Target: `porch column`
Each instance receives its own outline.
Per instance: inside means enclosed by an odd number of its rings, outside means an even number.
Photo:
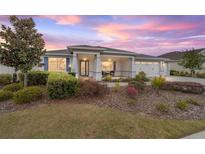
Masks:
[[[170,76],[170,69],[171,71],[170,67],[170,64],[171,63],[167,62],[167,76]]]
[[[135,57],[131,57],[131,77],[134,78],[136,74],[136,70]]]
[[[77,54],[75,53],[73,53],[73,72],[75,73],[77,78],[79,77],[78,69],[78,65]]]
[[[96,73],[95,77],[97,81],[101,81],[102,80],[102,76],[101,65],[101,61],[100,54],[96,54],[95,58],[96,57],[95,63],[96,61],[95,69],[96,67]]]

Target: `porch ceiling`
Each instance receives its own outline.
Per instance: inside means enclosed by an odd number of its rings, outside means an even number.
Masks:
[[[96,55],[84,54],[78,54],[78,59],[81,60],[82,58],[82,60],[86,59],[89,60],[93,60],[95,56]]]

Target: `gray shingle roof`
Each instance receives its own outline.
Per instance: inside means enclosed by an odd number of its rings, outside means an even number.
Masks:
[[[67,55],[71,54],[70,52],[73,48],[73,50],[77,49],[75,50],[86,51],[92,51],[99,52],[103,54],[111,54],[115,53],[113,54],[131,55],[137,57],[135,58],[140,58],[155,59],[159,59],[159,57],[155,57],[150,55],[140,54],[138,53],[125,50],[118,49],[105,47],[99,46],[82,45],[74,45],[66,47],[69,49],[65,49],[53,50],[47,51],[46,55],[56,55],[69,54]]]
[[[62,55],[66,54],[70,54],[67,49],[58,49],[54,50],[50,50],[46,52],[46,55],[61,55],[64,54]]]

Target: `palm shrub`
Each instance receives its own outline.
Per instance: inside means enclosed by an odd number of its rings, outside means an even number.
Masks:
[[[64,98],[70,96],[74,95],[78,90],[79,86],[79,80],[74,77],[73,76],[66,73],[51,73],[48,78],[47,89],[49,98],[52,99]]]
[[[156,110],[162,113],[168,113],[169,111],[169,105],[165,103],[157,103],[155,106]]]
[[[181,110],[186,110],[187,109],[189,104],[187,100],[179,100],[178,102],[177,100],[176,107],[179,108]]]
[[[113,92],[118,92],[120,88],[120,85],[119,80],[115,82],[115,85],[113,90],[115,91]]]
[[[158,95],[159,93],[159,91],[162,86],[166,81],[164,77],[160,76],[159,77],[155,77],[151,82],[151,84],[154,88],[156,91]]]

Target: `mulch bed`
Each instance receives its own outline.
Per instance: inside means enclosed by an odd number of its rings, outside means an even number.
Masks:
[[[205,119],[205,95],[203,95],[191,94],[174,91],[161,90],[159,95],[157,94],[151,86],[147,86],[144,91],[141,92],[136,98],[137,99],[133,99],[127,96],[126,91],[126,87],[122,88],[117,92],[111,92],[102,98],[83,98],[85,99],[73,98],[66,101],[72,102],[94,104],[101,106],[113,108],[125,112],[137,113],[149,115],[153,117],[155,117],[165,119],[194,119],[192,120],[201,119]],[[190,104],[188,105],[188,109],[184,111],[181,110],[176,107],[176,102],[180,100],[184,100],[188,99],[190,98],[200,103],[202,105],[198,106]],[[157,111],[155,105],[158,103],[165,103],[169,104],[169,112],[167,113],[161,113]]]
[[[88,97],[84,98],[80,97],[74,97],[66,99],[60,100],[49,100],[46,98],[40,101],[35,102],[28,104],[16,105],[12,100],[3,102],[0,102],[0,113],[5,112],[9,112],[26,109],[40,104],[51,104],[55,103],[56,104],[65,103],[94,104],[99,106],[113,108],[124,112],[139,113],[143,115],[148,115],[154,117],[165,119],[183,119],[181,120],[190,119],[194,120],[201,119],[205,119],[205,95],[189,94],[175,91],[161,90],[159,96],[150,86],[146,86],[145,90],[140,93],[135,99],[128,97],[126,91],[126,87],[121,87],[119,91],[115,92],[111,90],[111,92],[102,97]],[[195,100],[201,104],[200,106],[189,104],[188,110],[182,111],[176,107],[176,102],[179,100],[185,100],[189,98]],[[169,113],[161,113],[155,109],[155,103],[165,103],[169,104]]]

